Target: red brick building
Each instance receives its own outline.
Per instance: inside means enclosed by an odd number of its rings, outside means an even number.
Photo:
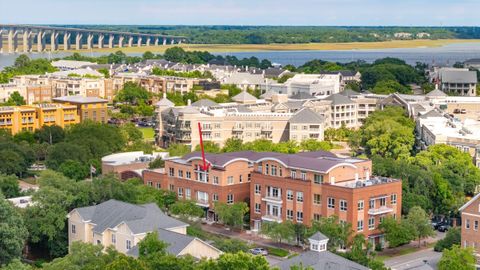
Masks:
[[[340,221],[350,223],[354,231],[363,234],[375,243],[383,242],[383,237],[377,227],[383,218],[389,215],[400,219],[402,194],[402,181],[387,178],[371,177],[372,165],[371,160],[351,158],[340,158],[329,152],[322,151],[288,154],[244,151],[220,154],[206,154],[206,160],[212,167],[206,172],[199,169],[202,164],[201,153],[195,152],[180,158],[166,161],[164,173],[146,170],[143,174],[145,184],[159,188],[168,189],[177,193],[179,198],[194,200],[207,211],[207,218],[215,219],[214,206],[215,201],[230,203],[248,201],[250,205],[251,226],[254,231],[259,229],[262,222],[279,222],[290,220],[310,225],[315,220],[332,215],[338,216]]]
[[[480,254],[480,234],[479,230],[480,216],[480,193],[479,193],[459,209],[461,213],[461,246],[467,248],[465,247],[470,247],[474,248],[476,255]]]

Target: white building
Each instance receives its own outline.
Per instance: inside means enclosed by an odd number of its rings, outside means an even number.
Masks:
[[[284,83],[267,82],[264,88],[264,92],[272,91],[281,94],[287,94],[288,96],[292,96],[299,93],[305,93],[314,96],[326,97],[332,94],[338,93],[343,90],[342,83],[342,77],[340,73],[336,73],[334,74],[297,74],[293,77],[289,79]]]

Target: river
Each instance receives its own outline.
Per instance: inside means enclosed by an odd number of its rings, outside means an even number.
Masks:
[[[290,64],[297,66],[314,59],[320,59],[328,61],[343,63],[358,60],[363,60],[368,62],[372,62],[379,58],[390,57],[400,58],[413,65],[417,62],[442,64],[452,65],[456,62],[462,61],[473,58],[480,58],[480,43],[460,43],[456,44],[449,44],[441,47],[429,48],[412,48],[390,49],[352,50],[294,51],[270,51],[248,52],[232,52],[218,53],[221,55],[233,55],[241,58],[254,56],[260,59],[268,59],[274,63],[285,65]],[[57,58],[66,56],[72,54],[65,52],[59,51],[54,53],[29,53],[30,58]],[[0,69],[13,64],[18,54],[5,54],[0,56]],[[85,52],[84,55],[91,56],[98,56],[106,53],[92,52]],[[131,53],[132,56],[140,56],[142,53]]]

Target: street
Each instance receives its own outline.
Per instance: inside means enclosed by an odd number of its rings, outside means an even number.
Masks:
[[[429,249],[421,250],[417,252],[412,253],[401,256],[394,257],[390,259],[384,261],[386,267],[391,267],[392,270],[399,270],[414,269],[425,264],[425,259],[427,264],[431,266],[433,269],[437,269],[437,265],[441,257],[442,253],[433,251],[433,247]],[[427,268],[417,268],[420,269],[429,269]]]

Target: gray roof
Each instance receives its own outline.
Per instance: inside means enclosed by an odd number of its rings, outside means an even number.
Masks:
[[[315,152],[312,154],[301,153],[297,154],[287,154],[270,152],[239,151],[241,152],[235,152],[218,154],[206,153],[205,156],[206,160],[213,166],[218,168],[222,168],[231,162],[237,159],[242,159],[251,162],[256,162],[262,159],[272,159],[282,163],[287,167],[314,171],[325,172],[338,165],[343,164],[354,164],[364,160],[352,158],[341,158],[327,154],[323,151]],[[181,162],[183,163],[190,159],[201,159],[202,157],[201,152],[192,152],[182,157]]]
[[[430,117],[443,117],[443,115],[437,111],[436,110],[432,110],[424,114],[419,117],[420,118],[424,119]]]
[[[156,204],[153,203],[141,205],[137,205],[111,199],[95,206],[84,207],[75,209],[84,220],[90,220],[91,223],[95,224],[93,231],[97,233],[103,233],[106,229],[115,227],[124,222],[134,234],[149,232],[159,229],[175,228],[176,227],[187,226],[187,224],[185,223],[170,217],[161,211]]]
[[[328,240],[329,238],[320,232],[316,232],[315,234],[308,238],[310,239],[318,241]]]
[[[175,104],[173,102],[166,98],[163,98],[154,105],[159,106],[173,107]]]
[[[258,100],[257,99],[257,98],[250,94],[246,91],[243,91],[237,95],[233,97],[232,96],[232,100],[236,101],[237,102],[254,101]]]
[[[282,270],[290,270],[291,266],[300,265],[300,264],[304,267],[310,267],[315,270],[367,270],[370,269],[357,263],[344,258],[329,251],[324,251],[320,252],[314,251],[308,251],[299,255],[281,262],[275,266]]]
[[[292,99],[297,99],[301,100],[310,99],[314,99],[316,98],[311,95],[311,94],[304,92],[299,92],[295,94],[290,97]]]
[[[269,99],[275,94],[277,93],[271,90],[270,90],[266,92],[260,96],[261,98],[265,99]]]
[[[86,97],[78,95],[74,96],[66,96],[54,98],[53,97],[53,101],[61,102],[80,103],[105,103],[109,102],[107,100],[96,97]]]
[[[456,70],[452,70],[448,69],[450,70],[442,70],[441,73],[441,79],[442,83],[477,83],[477,75],[476,71]]]
[[[199,107],[207,107],[219,105],[217,103],[209,99],[201,99],[191,104],[192,106]]]
[[[436,89],[426,94],[427,97],[444,97],[448,96],[447,94],[442,91],[438,89]]]
[[[348,104],[352,104],[355,102],[353,101],[347,97],[341,94],[336,93],[338,94],[333,94],[324,99],[326,100],[330,100],[332,101],[332,105],[339,105]]]
[[[195,238],[190,236],[170,231],[162,229],[157,229],[159,240],[168,244],[167,249],[166,249],[168,253],[173,255],[178,256],[180,252],[186,248],[189,244],[195,240]],[[131,256],[138,257],[139,253],[139,249],[138,244],[126,253]]]
[[[325,120],[324,117],[315,112],[308,108],[303,108],[294,115],[289,119],[289,123],[302,123],[319,124],[324,123]]]
[[[199,110],[197,108],[190,105],[191,106],[187,106],[180,109],[179,112],[181,114],[194,114],[199,113]]]
[[[360,95],[360,93],[352,90],[353,89],[345,89],[345,90],[339,93],[340,94],[344,96],[350,97],[351,96],[356,96]]]
[[[286,71],[287,70],[285,70],[281,68],[268,68],[264,70],[266,78],[267,77],[272,77],[276,78],[280,76],[280,75]]]

